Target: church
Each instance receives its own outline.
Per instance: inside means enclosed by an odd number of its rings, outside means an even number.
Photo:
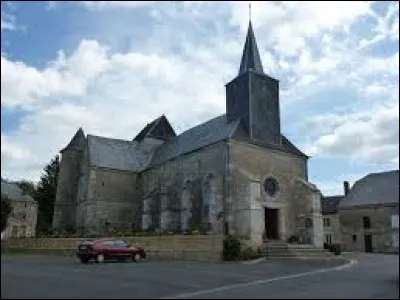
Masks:
[[[226,84],[226,113],[177,135],[167,118],[163,115],[149,123],[131,140],[114,139],[87,134],[80,128],[65,148],[61,150],[62,157],[53,220],[53,230],[64,230],[71,228],[86,234],[104,232],[106,227],[125,228],[181,233],[194,230],[216,234],[235,234],[260,245],[264,239],[285,241],[294,237],[300,237],[303,242],[322,247],[323,239],[323,230],[320,201],[320,191],[308,181],[307,166],[309,157],[293,145],[281,132],[279,96],[279,81],[264,72],[251,22],[250,21],[237,77]]]

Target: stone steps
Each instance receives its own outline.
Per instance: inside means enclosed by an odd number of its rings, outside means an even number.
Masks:
[[[334,257],[333,253],[325,249],[316,247],[312,245],[302,244],[290,244],[280,241],[276,241],[272,242],[265,243],[262,248],[263,254],[269,258],[287,258],[291,257],[296,258],[325,258]]]

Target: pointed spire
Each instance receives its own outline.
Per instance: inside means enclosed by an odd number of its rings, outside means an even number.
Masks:
[[[252,70],[262,74],[264,73],[256,41],[253,30],[251,20],[250,20],[244,48],[241,62],[239,71],[239,75],[243,74],[249,70]],[[251,9],[251,5],[249,8]]]
[[[73,150],[71,149],[78,150],[83,150],[85,143],[86,140],[82,127],[80,127],[70,142],[65,148],[60,151],[61,153],[67,150]]]

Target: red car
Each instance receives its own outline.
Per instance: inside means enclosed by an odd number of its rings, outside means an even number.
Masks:
[[[82,242],[78,245],[78,249],[76,255],[78,260],[83,263],[87,263],[91,260],[94,260],[99,263],[103,262],[106,260],[117,260],[124,261],[129,260],[138,261],[146,257],[146,253],[144,249],[137,247],[135,247],[126,242],[122,240],[108,238],[91,241],[86,241]]]

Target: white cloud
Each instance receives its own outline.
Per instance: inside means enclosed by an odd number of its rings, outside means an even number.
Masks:
[[[106,67],[107,62],[105,57],[106,49],[101,47],[97,42],[83,40],[77,50],[67,59],[62,51],[59,52],[56,60],[50,62],[48,67],[42,71],[26,65],[22,62],[13,62],[3,56],[1,58],[1,68],[3,76],[1,76],[1,104],[6,107],[11,107],[19,106],[25,109],[31,109],[39,105],[48,104],[44,103],[49,97],[58,95],[63,96],[81,96],[85,94],[91,79],[97,77]],[[50,99],[50,101],[58,101],[55,99]]]
[[[2,8],[1,15],[1,30],[7,30],[12,31],[17,29],[15,16],[11,15],[12,14],[6,13]]]
[[[347,157],[354,160],[368,162],[380,165],[387,165],[393,167],[393,162],[398,162],[399,152],[399,103],[393,103],[390,105],[379,105],[368,111],[345,114],[330,114],[314,117],[307,121],[305,130],[314,136],[308,147],[307,152],[314,156],[338,156]]]
[[[134,8],[151,5],[152,4],[156,2],[154,1],[79,1],[79,2],[87,7],[87,8],[92,9],[96,9],[115,8]]]
[[[393,40],[399,40],[399,3],[394,1],[389,3],[388,8],[385,15],[381,16],[376,14],[372,14],[375,18],[376,22],[376,26],[371,30],[376,34],[372,38],[368,39],[369,38],[362,38],[357,46],[359,50],[369,47],[387,38]]]
[[[61,51],[57,59],[49,63],[48,67],[42,70],[2,57],[2,105],[11,108],[17,106],[31,111],[15,133],[3,136],[14,148],[24,149],[28,144],[36,159],[31,159],[32,163],[46,162],[67,143],[79,126],[83,126],[86,133],[119,138],[132,139],[145,124],[164,113],[173,123],[175,129],[179,132],[188,127],[222,113],[224,105],[224,89],[221,77],[209,70],[209,66],[196,62],[189,63],[179,58],[134,52],[126,53],[107,53],[106,49],[97,42],[84,40],[68,58]],[[21,157],[12,156],[6,166],[11,178],[25,175],[22,170],[9,167],[21,163]]]
[[[288,1],[284,2],[270,1],[257,1],[252,3],[252,16],[253,24],[262,38],[266,38],[278,53],[289,55],[295,55],[307,44],[306,39],[317,36],[325,31],[340,30],[345,29],[357,19],[361,16],[368,16],[372,15],[371,6],[372,2],[366,1],[348,1],[344,2],[340,1],[309,1],[305,2],[301,1]],[[242,12],[247,10],[248,2],[235,1],[231,2],[233,12],[232,13],[231,24],[240,25],[243,32],[247,29],[248,19],[248,15]]]
[[[95,40],[82,40],[68,56],[63,50],[43,68],[39,69],[26,62],[18,62],[2,54],[1,61],[1,106],[28,111],[28,115],[14,132],[2,133],[2,138],[15,149],[30,149],[28,162],[23,155],[8,156],[8,163],[1,168],[9,177],[17,179],[23,176],[36,176],[44,164],[67,144],[79,126],[83,126],[85,133],[128,139],[132,139],[145,124],[164,113],[178,132],[225,112],[225,94],[224,85],[236,75],[248,22],[247,8],[248,2],[213,3],[205,2],[186,2],[151,6],[148,11],[160,21],[145,28],[150,32],[143,41],[137,41],[134,50],[118,52]],[[399,163],[395,152],[396,140],[394,127],[398,122],[398,100],[390,94],[398,85],[398,53],[390,57],[375,58],[358,51],[354,45],[358,45],[361,38],[351,31],[351,25],[362,16],[372,18],[371,2],[304,2],[254,2],[252,12],[253,23],[265,71],[283,81],[281,88],[281,110],[295,111],[306,108],[305,99],[323,91],[325,87],[349,90],[358,93],[363,102],[361,111],[357,99],[349,103],[348,112],[343,114],[325,114],[311,118],[303,131],[312,141],[311,154],[321,156],[327,155],[348,157],[381,164]],[[89,9],[132,8],[152,3],[112,1],[88,2],[79,4]],[[320,101],[327,111],[331,111],[332,103],[322,97]],[[241,35],[234,31],[241,25]]]

